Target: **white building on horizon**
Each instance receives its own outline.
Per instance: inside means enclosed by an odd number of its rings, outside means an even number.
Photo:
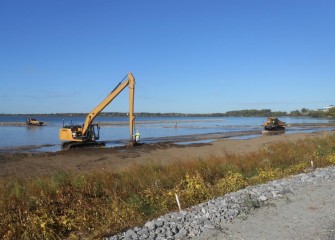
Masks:
[[[331,109],[335,107],[334,105],[329,105],[329,106],[324,108],[323,111],[326,112],[327,112]]]

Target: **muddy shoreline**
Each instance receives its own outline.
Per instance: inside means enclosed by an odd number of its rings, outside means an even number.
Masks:
[[[296,141],[316,137],[320,137],[332,134],[333,136],[335,130],[306,133],[301,132],[299,133],[260,136],[253,138],[240,140],[227,137],[227,133],[217,134],[195,135],[174,137],[174,139],[169,138],[161,139],[154,143],[147,143],[136,147],[128,148],[125,146],[113,147],[76,149],[67,151],[47,152],[4,152],[0,153],[0,178],[10,178],[33,177],[51,175],[59,171],[90,173],[97,171],[118,171],[136,164],[142,164],[150,162],[156,162],[160,164],[167,164],[177,161],[185,161],[197,159],[206,159],[212,157],[222,157],[228,154],[245,154],[257,151],[265,145],[278,142]],[[205,140],[207,139],[214,140],[209,142],[199,142],[191,144],[178,144],[178,142]],[[235,136],[256,133],[257,132],[234,132]]]
[[[240,139],[240,140],[259,137],[262,136],[262,127],[256,130],[235,131],[210,133],[200,134],[184,135],[161,137],[150,137],[141,139],[142,143],[147,144],[155,144],[159,143],[164,144],[168,143],[171,144],[182,144],[186,145],[195,144],[209,143],[217,140],[224,139]],[[12,146],[0,147],[0,153],[21,153],[28,152],[26,153],[39,152],[57,152],[61,151],[60,144],[44,144],[40,145],[32,145]],[[312,123],[306,124],[289,124],[284,134],[290,134],[293,132],[323,131],[326,130],[331,131],[335,129],[335,122],[333,123],[316,124]],[[121,146],[127,146],[129,139],[121,139],[115,140],[105,141],[107,145],[106,148],[113,148]],[[105,127],[115,124],[113,123],[106,123]],[[48,148],[54,150],[47,150]],[[14,124],[13,122],[8,124]],[[38,125],[33,127],[39,127]],[[15,126],[13,125],[7,125],[10,126]]]

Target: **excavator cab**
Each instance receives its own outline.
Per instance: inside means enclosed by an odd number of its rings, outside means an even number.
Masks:
[[[100,137],[100,126],[97,124],[93,124],[91,125],[90,125],[88,129],[86,138],[90,140],[91,141],[95,141],[99,139]]]
[[[95,141],[99,139],[100,132],[100,128],[97,124],[93,124],[88,127],[88,128],[85,135],[82,134],[82,126],[80,125],[68,125],[63,127],[60,131],[60,140],[67,141]]]
[[[80,125],[76,125],[70,124],[72,125],[68,125],[62,126],[64,127],[60,129],[59,136],[60,140],[65,141],[67,141],[62,143],[62,147],[63,149],[67,149],[78,146],[82,145],[82,146],[95,144],[96,145],[101,145],[101,143],[97,143],[96,140],[100,139],[100,126],[97,124],[93,124],[89,125],[87,130],[84,136],[82,131],[83,127]],[[87,144],[82,144],[85,143]]]

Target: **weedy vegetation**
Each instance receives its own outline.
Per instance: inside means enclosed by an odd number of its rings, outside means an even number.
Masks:
[[[213,157],[176,162],[163,166],[153,162],[142,165],[136,165],[121,172],[111,172],[105,171],[83,174],[72,172],[58,172],[49,177],[4,179],[0,180],[0,235],[2,239],[78,239],[82,237],[92,239],[101,238],[144,223],[149,220],[165,213],[178,210],[175,198],[175,193],[179,197],[182,209],[245,187],[249,185],[257,184],[299,173],[306,172],[313,162],[315,167],[323,167],[335,164],[335,134],[325,137],[307,139],[295,142],[288,142],[266,145],[257,152],[241,156],[228,154],[223,158]]]

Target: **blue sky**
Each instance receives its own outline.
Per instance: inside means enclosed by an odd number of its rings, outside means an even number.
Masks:
[[[283,0],[277,1],[261,0],[162,0],[122,1],[46,0],[35,1],[1,0],[0,5],[0,113],[48,113],[89,112],[103,99],[129,71],[136,77],[135,112],[165,112],[208,113],[247,109],[271,109],[275,111],[289,111],[303,108],[316,109],[335,103],[334,91],[335,87],[335,0]],[[128,112],[128,91],[124,91],[104,111]]]

